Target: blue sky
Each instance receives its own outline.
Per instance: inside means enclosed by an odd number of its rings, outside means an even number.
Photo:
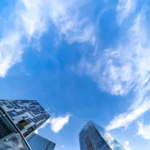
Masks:
[[[150,78],[150,63],[149,24],[150,24],[149,11],[150,1],[134,0],[71,0],[68,1],[64,0],[38,0],[34,1],[28,0],[1,0],[0,5],[0,97],[10,99],[35,99],[53,116],[48,122],[38,130],[38,133],[57,143],[56,150],[64,149],[65,150],[79,150],[78,136],[79,132],[87,120],[91,120],[104,127],[123,145],[129,150],[149,150],[150,144],[150,122],[149,118],[150,112],[150,100],[149,96]]]

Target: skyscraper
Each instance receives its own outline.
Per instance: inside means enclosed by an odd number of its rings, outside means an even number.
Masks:
[[[44,138],[37,134],[33,133],[27,138],[27,141],[30,146],[32,150],[54,150],[56,144]]]
[[[0,106],[0,150],[30,150],[30,148],[23,136],[20,132],[18,128],[16,128],[16,127],[9,117],[3,110],[3,108],[2,110]]]
[[[124,150],[124,148],[111,136],[109,132],[108,132],[103,128],[99,126],[91,121],[89,121],[83,128],[81,131],[79,135],[80,149],[83,150]]]
[[[4,110],[14,123],[19,129],[22,134],[26,137],[43,124],[46,120],[50,118],[50,116],[36,100],[0,100],[0,105],[3,110]]]
[[[37,129],[45,122],[50,118],[50,116],[37,101],[33,100],[0,100],[0,150],[50,150],[54,150],[55,145],[56,144],[38,135],[33,133],[36,129]]]

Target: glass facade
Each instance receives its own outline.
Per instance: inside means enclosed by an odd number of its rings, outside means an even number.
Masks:
[[[28,142],[32,150],[54,150],[55,146],[55,143],[52,142],[42,137],[41,136],[34,133],[32,134],[27,138],[27,142]]]
[[[9,118],[1,108],[0,109],[0,150],[30,150],[30,148],[26,142],[25,140],[17,129],[14,125],[12,121],[11,123],[11,119],[10,121]]]
[[[109,134],[111,133],[109,133],[104,129],[91,121],[89,121],[83,128],[80,133],[79,135],[80,149],[83,150],[124,150],[124,148]]]
[[[50,118],[49,114],[48,114],[38,102],[34,100],[0,100],[0,105],[7,114],[25,137],[26,137],[34,131],[43,124],[46,120]]]
[[[56,144],[38,135],[33,133],[33,131],[34,131],[40,127],[46,120],[50,118],[50,116],[37,101],[33,100],[0,100],[0,150],[50,150],[54,150]]]
[[[15,134],[12,134],[8,136],[3,140],[1,140],[0,145],[0,150],[29,150],[29,148],[26,144],[22,138],[19,134],[13,133]]]

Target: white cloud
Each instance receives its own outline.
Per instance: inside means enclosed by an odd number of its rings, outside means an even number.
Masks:
[[[38,129],[33,132],[37,134],[38,134]]]
[[[55,133],[57,133],[62,130],[65,125],[69,123],[69,120],[71,115],[70,114],[66,114],[68,115],[65,115],[57,117],[52,116],[51,118],[47,120],[44,124],[39,127],[41,128],[37,128],[39,129],[34,132],[37,133],[38,133],[39,130],[44,128],[48,125],[50,125],[51,130]]]
[[[118,22],[120,25],[123,21],[123,20],[127,18],[128,16],[129,18],[129,16],[133,11],[134,13],[134,9],[135,11],[137,1],[135,0],[119,0],[117,8]]]
[[[144,125],[143,122],[138,122],[138,131],[137,135],[142,136],[144,139],[149,140],[150,140],[150,125]]]
[[[11,13],[8,19],[7,24],[5,21],[1,22],[1,26],[5,26],[6,30],[2,31],[2,33],[0,41],[0,77],[5,77],[5,76],[10,68],[17,63],[21,61],[25,46],[27,46],[32,38],[35,37],[38,39],[43,32],[45,31],[46,27],[46,23],[44,17],[41,13],[42,13],[41,4],[43,3],[38,3],[41,1],[32,2],[28,0],[21,0],[23,1],[18,1],[14,7],[15,7],[15,9],[11,11]]]
[[[128,82],[128,86],[124,88],[128,88],[130,92],[131,88],[134,89],[135,96],[133,104],[130,106],[129,110],[125,113],[121,114],[113,119],[108,126],[110,130],[111,129],[120,128],[118,127],[126,126],[150,109],[150,100],[148,95],[149,91],[150,84],[149,79],[150,75],[149,74],[150,68],[148,65],[150,62],[150,56],[149,58],[150,53],[149,48],[150,50],[149,40],[146,29],[145,22],[145,16],[143,12],[141,12],[136,18],[133,25],[129,30],[129,42],[126,48],[126,46],[125,45],[124,51],[117,51],[121,53],[119,54],[125,55],[125,57],[120,55],[119,56],[122,60],[123,65],[127,65],[125,64],[129,62],[131,67],[128,67],[129,70],[131,70],[131,74],[128,74],[130,80]],[[121,72],[122,74],[126,74],[125,72]],[[122,81],[121,85],[124,85]]]
[[[75,0],[66,1],[62,0],[54,0],[56,1],[51,1],[49,6],[50,12],[50,16],[52,21],[58,30],[58,31],[61,35],[65,36],[65,38],[69,43],[78,42],[89,42],[94,45],[95,41],[94,28],[93,24],[88,21],[88,18],[84,17],[82,20],[79,8],[80,10],[80,4],[81,6],[84,4],[83,1]]]
[[[54,118],[52,118],[50,122],[51,124],[50,123],[51,129],[52,131],[56,133],[57,133],[67,124],[68,124],[70,116],[71,115],[67,115],[65,116],[61,116]]]
[[[127,94],[132,91],[134,92],[134,99],[131,99],[133,102],[127,111],[127,112],[120,114],[113,119],[106,128],[109,130],[122,127],[127,126],[134,121],[143,114],[150,109],[150,99],[148,94],[150,85],[150,78],[149,71],[150,73],[150,68],[148,64],[150,64],[150,49],[149,38],[147,30],[146,21],[146,17],[144,12],[140,12],[135,18],[131,27],[126,31],[124,31],[123,37],[126,37],[126,41],[120,41],[118,45],[114,48],[110,48],[100,53],[100,54],[89,60],[85,59],[81,61],[80,65],[80,69],[84,73],[88,74],[98,85],[101,89],[110,93],[114,95],[118,95],[122,96]]]
[[[144,103],[135,109],[130,112],[130,111],[119,115],[114,118],[109,124],[106,128],[108,130],[113,130],[111,129],[119,128],[123,126],[127,126],[126,127],[132,122],[138,118],[142,115],[147,111],[150,109],[150,101],[145,101]]]
[[[0,16],[2,21],[0,27],[5,27],[5,30],[1,31],[0,48],[0,77],[5,77],[5,76],[10,68],[17,63],[21,61],[24,52],[26,47],[31,43],[33,38],[37,40],[48,30],[50,23],[53,23],[57,30],[59,34],[65,38],[69,43],[78,42],[88,42],[92,44],[95,44],[94,28],[93,26],[86,17],[82,17],[80,13],[80,6],[82,2],[78,3],[74,0],[68,2],[60,0],[51,1],[47,0],[38,0],[34,1],[28,0],[18,0],[15,5],[8,18],[6,23],[5,16]]]
[[[45,32],[47,30],[48,26],[48,22],[47,22],[49,19],[46,13],[47,9],[48,9],[47,7],[48,1],[46,0],[44,2],[40,0],[35,1],[23,0],[22,1],[18,2],[17,6],[18,8],[17,12],[15,12],[20,14],[16,14],[15,19],[17,19],[16,21],[16,25],[23,29],[23,32],[29,41],[32,37],[36,36],[39,36]]]
[[[16,63],[20,61],[21,61],[22,51],[22,45],[20,43],[20,35],[19,35],[15,32],[13,32],[9,34],[10,35],[2,38],[4,39],[0,40],[0,77],[5,77],[5,76],[7,73],[8,69],[9,69]]]
[[[121,59],[123,58],[119,58],[120,52],[119,52],[122,48],[121,46],[117,51],[107,50],[106,50],[102,56],[102,53],[99,57],[95,58],[97,60],[93,62],[92,63],[85,60],[81,61],[80,66],[85,72],[86,73],[91,76],[96,83],[98,83],[98,85],[102,90],[107,91],[113,94],[114,95],[124,95],[128,93],[132,88],[133,87],[132,82],[133,82],[132,79],[132,64],[129,63],[131,62],[125,63],[121,62]]]
[[[125,141],[124,145],[125,149],[126,150],[131,150],[130,144],[129,141]]]
[[[60,148],[64,148],[66,146],[62,145],[61,144]]]
[[[132,87],[141,88],[142,90],[141,86],[146,85],[145,84],[149,78],[149,73],[150,69],[148,65],[146,65],[150,63],[149,53],[149,38],[147,37],[147,33],[145,25],[145,17],[143,13],[140,13],[135,19],[133,25],[126,31],[128,38],[126,42],[122,41],[120,41],[119,45],[117,45],[115,49],[110,48],[105,50],[93,59],[94,61],[81,60],[80,66],[85,72],[93,78],[95,82],[97,82],[101,89],[102,89],[111,93],[115,95],[125,95],[134,88]]]

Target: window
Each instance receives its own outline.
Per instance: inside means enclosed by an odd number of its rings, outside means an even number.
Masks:
[[[11,111],[11,116],[17,116],[17,112],[13,111],[12,113]]]
[[[1,117],[0,120],[0,139],[1,139],[8,135],[12,133],[11,129],[8,128],[4,121],[4,117],[3,120]]]
[[[28,123],[26,120],[22,120],[18,122],[17,126],[18,126],[20,130],[23,130],[24,128]]]
[[[12,125],[10,121],[6,118],[7,117],[2,115],[3,113],[2,114],[0,110],[0,116],[1,114],[0,119],[0,139],[1,139],[10,134],[14,132],[15,132],[15,130]]]
[[[5,106],[10,109],[12,108],[12,107],[8,105],[9,106]]]
[[[89,136],[88,135],[85,139],[85,142],[88,150],[94,150],[94,149]]]

